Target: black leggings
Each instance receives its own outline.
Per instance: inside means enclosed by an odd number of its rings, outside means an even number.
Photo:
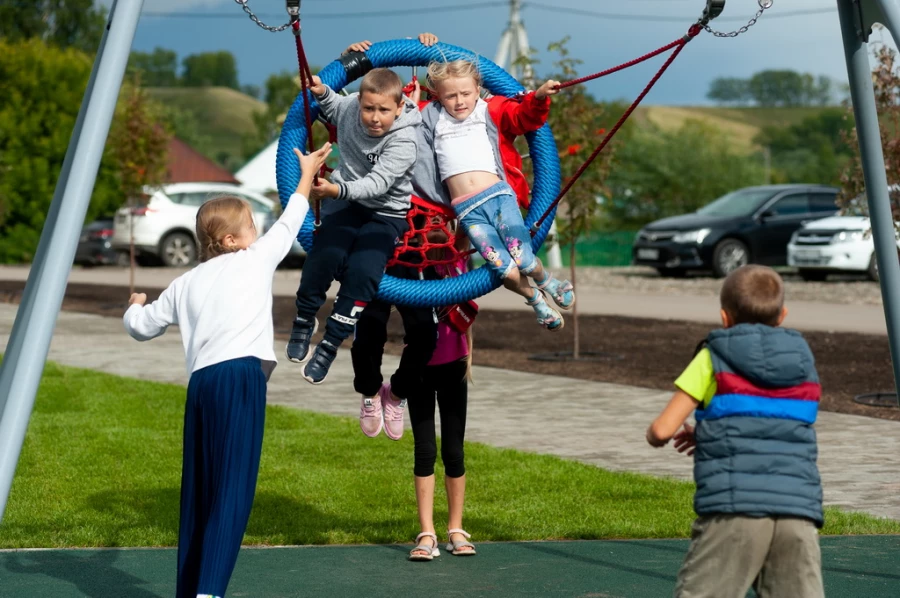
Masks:
[[[434,467],[437,455],[435,424],[435,401],[440,410],[441,426],[441,455],[446,477],[459,478],[465,474],[463,445],[464,441],[467,404],[466,360],[461,360],[445,364],[426,367],[420,392],[416,392],[408,401],[408,405],[414,438],[414,475],[418,477],[426,477],[434,474]]]

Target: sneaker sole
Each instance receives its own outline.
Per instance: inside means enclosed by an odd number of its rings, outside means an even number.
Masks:
[[[538,288],[544,296],[546,301],[551,302],[556,305],[560,309],[566,311],[570,311],[573,309],[577,299],[573,299],[572,303],[567,306],[564,306],[560,304],[551,296],[547,290]]]
[[[289,342],[285,347],[285,354],[287,358],[290,362],[296,363],[303,364],[309,361],[313,352],[311,349],[311,346],[308,346],[306,355],[301,359],[297,359],[290,356],[288,352]],[[317,332],[318,326],[318,320],[314,318],[314,325],[312,334],[310,335],[310,339]]]
[[[547,327],[542,325],[543,328],[551,332],[555,332],[559,331],[563,329],[565,325],[565,321],[560,315],[560,324],[558,327],[552,328]]]
[[[393,441],[398,441],[402,438],[403,434],[402,431],[400,435],[396,437],[392,436],[390,432],[389,433],[388,428],[385,424],[383,427],[386,438],[387,437]]]
[[[383,424],[379,426],[379,427],[376,432],[372,434],[368,433],[362,426],[362,421],[360,418],[360,428],[364,435],[370,438],[374,438],[378,436],[382,431],[383,427]]]
[[[303,379],[310,383],[311,384],[315,385],[319,385],[323,383],[326,379],[328,374],[320,380],[316,381],[304,373],[302,375]]]

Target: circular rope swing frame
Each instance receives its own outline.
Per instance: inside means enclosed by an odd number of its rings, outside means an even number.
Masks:
[[[392,40],[373,44],[366,54],[373,67],[426,66],[433,61],[450,61],[461,59],[477,62],[484,87],[495,95],[513,97],[525,90],[515,79],[493,62],[462,48],[442,43],[427,48],[417,40]],[[378,298],[388,303],[418,307],[438,307],[458,303],[479,297],[500,286],[500,277],[489,268],[481,267],[460,276],[439,280],[408,280],[385,275],[380,284]],[[560,165],[556,145],[549,127],[546,123],[540,130],[525,135],[533,163],[534,177],[531,203],[524,222],[530,228],[552,204],[560,189]],[[300,169],[292,148],[306,148],[307,138],[304,95],[302,91],[291,107],[281,131],[276,157],[276,179],[281,202],[284,207],[299,183]],[[322,81],[338,92],[351,82],[342,63],[336,59],[318,74]],[[307,252],[311,249],[314,237],[314,215],[311,209],[297,238]],[[548,233],[555,214],[555,208],[543,222],[531,240],[533,250],[537,253]],[[313,121],[318,116],[319,108],[308,91]]]

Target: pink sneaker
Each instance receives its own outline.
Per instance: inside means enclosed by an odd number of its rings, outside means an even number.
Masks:
[[[362,397],[360,416],[360,427],[365,434],[370,437],[375,437],[381,432],[383,425],[383,416],[382,401],[381,396],[377,395],[373,397]]]
[[[404,429],[404,414],[407,401],[405,399],[399,400],[394,399],[391,390],[390,384],[384,383],[380,391],[381,401],[384,406],[384,431],[386,436],[391,439],[396,441],[402,437]]]

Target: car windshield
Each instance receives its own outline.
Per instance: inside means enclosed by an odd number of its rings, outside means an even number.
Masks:
[[[756,189],[754,190],[741,190],[730,193],[697,210],[697,213],[709,216],[744,216],[752,214],[766,201],[774,195],[773,190]]]

